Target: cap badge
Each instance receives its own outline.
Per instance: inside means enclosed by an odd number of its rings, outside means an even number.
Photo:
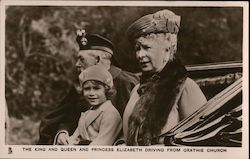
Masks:
[[[81,29],[77,30],[77,36],[78,36],[82,39],[80,40],[82,45],[84,46],[87,45],[88,40],[87,40],[86,36],[86,32],[85,29]]]

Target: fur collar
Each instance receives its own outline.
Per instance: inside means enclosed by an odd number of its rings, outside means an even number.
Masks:
[[[133,112],[129,118],[129,125],[128,130],[127,145],[151,145],[157,142],[158,136],[167,121],[168,116],[172,108],[175,103],[181,87],[185,81],[187,77],[187,73],[185,68],[178,59],[174,59],[165,66],[161,72],[150,75],[142,75],[138,91],[140,98],[136,104]]]

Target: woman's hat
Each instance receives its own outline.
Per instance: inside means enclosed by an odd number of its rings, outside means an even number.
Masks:
[[[167,33],[176,34],[179,32],[181,17],[172,12],[172,11],[166,9],[156,12],[157,13],[147,15],[140,18],[130,25],[127,31],[127,36],[129,39],[133,39],[133,40],[141,36],[146,35],[152,33]]]
[[[98,81],[103,83],[110,87],[111,89],[113,86],[113,81],[112,76],[107,69],[106,69],[100,65],[93,65],[95,66],[91,66],[86,69],[80,73],[79,78],[79,79],[81,86],[87,81],[92,80]]]

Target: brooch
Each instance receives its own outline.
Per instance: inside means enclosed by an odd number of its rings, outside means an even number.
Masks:
[[[88,40],[87,40],[86,36],[86,32],[85,29],[78,29],[80,30],[76,30],[78,31],[76,32],[78,37],[80,37],[81,44],[84,46],[87,45]]]

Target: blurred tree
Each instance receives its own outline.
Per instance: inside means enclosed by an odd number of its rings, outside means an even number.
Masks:
[[[242,56],[242,25],[243,21],[242,8],[205,8],[198,8],[191,7],[181,11],[180,7],[176,9],[177,14],[182,15],[181,30],[179,37],[178,49],[183,60],[185,64],[193,64],[213,62],[231,61],[236,60],[241,60]]]
[[[53,24],[53,16],[56,16],[57,12],[50,11],[50,8],[45,7],[10,7],[7,9],[6,26],[6,93],[6,97],[9,109],[9,113],[20,118],[24,115],[32,115],[34,119],[40,118],[41,114],[47,109],[50,109],[52,105],[64,95],[70,82],[69,78],[65,78],[68,76],[69,69],[65,68],[69,62],[69,58],[63,57],[67,54],[58,54],[59,51],[71,52],[72,47],[68,47],[64,44],[70,39],[69,35],[67,39],[60,28]],[[52,18],[47,18],[52,16]]]
[[[29,115],[35,120],[40,119],[42,115],[58,103],[66,93],[73,80],[77,78],[74,68],[75,59],[78,48],[75,42],[75,29],[84,27],[90,33],[94,33],[103,35],[113,41],[117,51],[115,56],[123,69],[133,72],[139,71],[133,52],[133,46],[127,41],[125,33],[128,26],[135,20],[144,15],[155,12],[166,7],[105,7],[95,6],[83,7],[79,6],[61,7],[9,6],[6,10],[6,50],[5,54],[6,60],[5,92],[10,115],[21,118],[24,115]],[[167,7],[182,17],[181,26],[181,30],[179,34],[178,51],[182,60],[186,64],[192,64],[236,60],[242,60],[242,34],[243,12],[242,8],[232,7]]]

